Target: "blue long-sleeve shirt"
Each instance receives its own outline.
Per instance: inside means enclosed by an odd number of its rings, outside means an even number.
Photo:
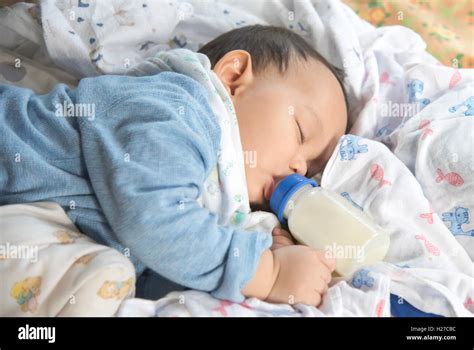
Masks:
[[[203,184],[216,163],[220,139],[220,128],[209,104],[206,89],[191,78],[177,73],[166,72],[147,77],[105,76],[83,79],[74,91],[61,83],[46,95],[35,95],[32,90],[0,84],[0,205],[50,200],[59,203],[79,229],[96,241],[130,254],[139,274],[146,266],[172,281],[190,288],[211,292],[214,297],[240,302],[243,298],[240,291],[255,273],[262,252],[271,245],[271,237],[266,233],[245,231],[236,227],[219,225],[217,216],[199,205],[197,200],[203,190]],[[67,115],[72,105],[76,109],[74,118]]]

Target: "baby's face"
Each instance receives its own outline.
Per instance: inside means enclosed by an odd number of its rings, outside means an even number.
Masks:
[[[328,161],[339,139],[344,133],[347,121],[347,114],[343,92],[336,78],[328,68],[313,58],[306,61],[292,61],[287,71],[283,74],[269,71],[258,75],[243,71],[240,82],[236,81],[233,86],[229,81],[229,75],[223,75],[222,82],[228,86],[237,115],[244,157],[247,184],[252,210],[269,210],[269,200],[273,184],[288,175],[295,173],[311,177],[318,173]],[[215,70],[218,75],[223,72]],[[248,66],[241,69],[248,70]]]

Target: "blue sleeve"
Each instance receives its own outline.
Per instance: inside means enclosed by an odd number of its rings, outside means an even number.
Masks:
[[[271,236],[262,232],[251,232],[232,227],[219,225],[217,216],[199,205],[197,201],[203,190],[204,182],[216,163],[220,139],[220,128],[208,102],[205,89],[191,78],[175,73],[163,73],[150,77],[120,77],[110,76],[81,81],[76,94],[79,103],[97,103],[95,120],[82,119],[80,122],[83,152],[92,185],[107,218],[119,240],[126,247],[147,266],[170,280],[190,288],[211,292],[213,296],[239,302],[243,300],[241,290],[254,275],[261,255],[271,244]]]

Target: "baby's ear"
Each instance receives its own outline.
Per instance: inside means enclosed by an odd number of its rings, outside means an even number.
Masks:
[[[230,95],[234,96],[237,89],[241,90],[254,80],[254,76],[252,66],[252,62],[250,54],[244,50],[232,50],[225,54],[214,66],[213,70],[220,79]]]

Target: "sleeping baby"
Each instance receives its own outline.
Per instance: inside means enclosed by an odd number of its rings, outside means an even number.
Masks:
[[[61,83],[46,95],[36,95],[32,90],[0,84],[0,205],[41,201],[53,201],[61,205],[78,229],[96,241],[128,253],[138,272],[137,295],[146,298],[160,298],[150,287],[166,283],[209,292],[217,298],[240,302],[246,297],[255,297],[272,302],[319,305],[331,279],[335,263],[321,251],[295,244],[287,231],[276,227],[270,234],[220,224],[217,216],[199,202],[203,187],[218,159],[222,132],[211,104],[208,90],[190,76],[173,71],[140,77],[108,75],[82,79],[74,90]],[[269,200],[276,183],[294,172],[311,178],[323,169],[347,127],[347,106],[339,72],[295,33],[283,28],[255,25],[228,31],[202,47],[199,52],[208,58],[212,73],[226,93],[236,115],[242,151],[257,154],[257,162],[244,162],[246,186],[251,209],[269,211]],[[58,116],[58,106],[65,107]]]

